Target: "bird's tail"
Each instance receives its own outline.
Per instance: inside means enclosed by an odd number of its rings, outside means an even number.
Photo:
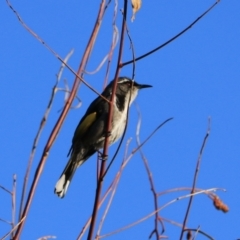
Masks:
[[[54,193],[58,195],[58,197],[62,198],[64,197],[66,193],[72,178],[78,166],[81,165],[81,161],[79,164],[79,162],[74,160],[73,157],[71,157],[68,162],[62,174],[55,186],[55,188]]]

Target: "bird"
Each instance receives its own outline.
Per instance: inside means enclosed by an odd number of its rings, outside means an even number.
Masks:
[[[114,80],[112,80],[104,90],[101,95],[105,98],[98,96],[89,106],[85,114],[80,121],[74,133],[72,140],[72,144],[68,154],[69,158],[68,162],[55,186],[54,192],[58,197],[63,198],[67,191],[70,183],[77,168],[82,165],[85,161],[95,153],[104,147],[105,138],[107,134],[107,126],[109,111],[109,104],[113,90]],[[135,81],[127,77],[118,77],[115,95],[113,103],[113,109],[111,129],[109,135],[109,145],[110,145],[117,141],[123,134],[126,125],[128,108],[136,97],[140,89],[152,87],[151,85],[145,84],[139,84]],[[106,98],[109,102],[105,100]]]

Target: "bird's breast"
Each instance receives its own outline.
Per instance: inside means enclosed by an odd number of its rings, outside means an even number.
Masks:
[[[111,136],[111,143],[113,143],[119,139],[122,135],[124,131],[126,123],[126,118],[127,112],[125,111],[122,112],[118,110],[117,109],[115,106],[113,113],[112,127]]]

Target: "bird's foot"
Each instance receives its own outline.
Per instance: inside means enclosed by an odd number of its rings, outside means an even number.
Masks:
[[[106,161],[108,159],[108,155],[102,154],[101,159],[102,161]]]
[[[99,159],[103,161],[106,161],[108,159],[108,155],[103,154],[103,153],[98,150],[99,151],[97,151],[99,155]]]
[[[111,131],[107,131],[106,133],[106,137],[110,137],[111,135]]]

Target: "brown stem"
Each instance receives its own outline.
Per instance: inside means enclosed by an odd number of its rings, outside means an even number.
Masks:
[[[32,164],[35,154],[36,149],[42,132],[47,121],[52,105],[56,92],[57,86],[60,80],[62,73],[63,69],[65,66],[65,65],[63,62],[57,75],[56,83],[54,85],[52,89],[51,95],[45,112],[42,118],[40,123],[39,128],[34,139],[30,155],[24,179],[24,183],[23,184],[21,197],[19,215],[19,222],[21,217],[24,204],[24,200],[25,198],[28,181],[29,176],[31,169]],[[71,55],[72,55],[73,51],[71,51],[66,57],[64,60],[65,63],[66,63]]]
[[[193,194],[195,191],[197,179],[200,168],[201,158],[202,160],[203,151],[206,145],[206,143],[210,133],[210,119],[209,117],[207,133],[206,134],[203,141],[198,158],[197,163],[195,170],[195,173],[192,188],[191,194]],[[180,236],[180,240],[184,239],[183,238],[184,231],[186,226],[190,210],[193,199],[193,195],[191,195],[189,201],[185,216],[183,223],[182,231],[181,232]]]
[[[134,226],[148,219],[156,214],[156,212],[160,211],[170,205],[176,202],[177,201],[182,200],[189,197],[193,195],[196,195],[204,193],[206,191],[214,191],[217,189],[215,188],[211,188],[213,189],[208,189],[200,192],[189,194],[176,198],[170,201],[161,207],[151,213],[136,221],[121,228],[106,234],[101,236],[98,236],[99,239],[111,236],[112,235],[118,233]]]
[[[120,70],[120,65],[122,56],[124,39],[125,25],[125,21],[127,13],[127,0],[124,0],[124,14],[122,22],[122,26],[120,43],[117,67],[114,80],[113,89],[111,97],[111,102],[109,105],[108,123],[107,124],[106,135],[104,145],[103,156],[107,156],[108,154],[109,138],[109,134],[108,134],[111,130],[113,110],[113,103],[115,95],[117,84],[118,77]],[[95,198],[91,222],[88,234],[88,240],[91,240],[93,235],[96,220],[97,216],[99,202],[103,181],[103,177],[105,170],[106,165],[106,161],[102,161],[100,169],[100,176],[98,180]]]
[[[14,13],[18,19],[18,20],[23,27],[37,40],[53,54],[61,63],[65,64],[66,68],[68,68],[76,77],[77,78],[90,89],[98,95],[104,99],[108,102],[108,100],[104,97],[90,85],[79,75],[71,68],[68,64],[64,63],[64,61],[57,52],[54,51],[46,42],[29,27],[28,26],[22,19],[16,10],[14,9],[9,0],[6,0],[7,3],[9,7]],[[92,43],[89,47],[90,47],[90,52],[91,52],[95,38],[94,40],[93,38]],[[103,15],[106,9],[105,7],[103,14],[101,15]],[[96,29],[96,34],[98,33]],[[84,72],[84,69],[81,71]],[[99,25],[101,23],[100,21]]]
[[[114,44],[115,44],[113,40],[110,50],[109,57],[109,58],[107,66],[105,78],[104,83],[104,88],[106,87],[110,70],[110,67],[112,62],[112,58],[114,51]],[[118,32],[116,32],[116,21],[118,8],[117,7],[118,5],[116,1],[115,4],[113,20],[113,25],[114,31],[113,35],[115,40],[116,36],[117,34],[118,36]],[[99,161],[100,161],[98,158],[97,171],[98,169],[98,175],[99,177],[100,167]],[[107,169],[102,177],[103,179],[106,174],[108,170],[108,166]],[[117,148],[115,155],[114,153],[114,157],[111,159],[114,159],[116,154],[118,151],[118,149]],[[114,160],[111,160],[110,165],[111,163]],[[121,140],[120,142],[119,146],[121,144]]]
[[[112,185],[111,183],[112,187],[111,194],[104,212],[99,224],[97,233],[97,237],[100,236],[100,233],[103,226],[103,224],[107,215],[113,200],[115,194],[124,168],[127,165],[123,165],[126,163],[127,159],[127,155],[129,144],[131,140],[132,139],[128,140],[126,145],[124,157],[122,163],[118,172],[113,180]]]
[[[130,93],[130,97],[128,103],[127,111],[126,122],[124,129],[124,131],[117,148],[113,157],[107,167],[105,172],[104,173],[103,178],[107,173],[116,157],[119,151],[126,133],[128,120],[129,114],[129,110],[131,98],[131,91]],[[133,59],[135,59],[134,47],[133,46],[132,39],[131,39],[129,31],[127,27],[126,20],[125,22],[126,32],[129,39],[132,51]],[[135,61],[133,61],[132,80],[133,79],[134,81],[135,71]]]
[[[0,188],[5,191],[11,195],[12,195],[12,192],[10,191],[4,187],[0,185]]]
[[[27,215],[34,195],[35,191],[46,161],[49,151],[55,140],[65,119],[73,101],[77,92],[80,82],[76,76],[72,89],[72,91],[64,107],[62,112],[53,129],[49,137],[42,154],[40,161],[36,170],[34,178],[30,189],[26,203],[22,214],[21,219],[25,218]],[[105,1],[103,0],[100,6],[98,16],[87,46],[78,70],[77,75],[83,75],[83,71],[85,68],[91,51],[98,32],[99,27],[100,28],[102,16],[103,16],[104,4]],[[15,240],[19,239],[23,226],[25,221],[21,222],[18,228],[14,237]]]
[[[202,14],[194,21],[187,27],[179,33],[169,40],[156,48],[140,56],[135,59],[122,63],[122,67],[129,64],[134,63],[132,62],[140,60],[150,55],[164,47],[179,37],[191,28],[203,17],[218,4],[219,0],[217,0],[213,5]]]
[[[198,229],[188,229],[188,228],[183,231],[190,231],[197,232],[203,235],[211,240],[213,240],[215,239],[206,233]]]
[[[129,162],[131,158],[127,158],[125,153],[124,159],[121,166],[120,167],[119,171],[116,174],[104,195],[103,196],[99,203],[98,208],[99,209],[105,200],[108,195],[115,187],[121,176],[121,174],[123,170],[126,166],[128,162]],[[83,236],[84,232],[85,232],[87,227],[89,226],[91,221],[91,216],[90,218],[84,226],[77,239],[80,240]],[[128,140],[126,148],[126,152],[127,152],[129,143],[130,143],[131,138],[130,140]]]
[[[156,235],[156,239],[160,239],[161,234],[163,234],[163,233],[165,230],[164,225],[159,215],[159,212],[157,211],[158,207],[158,197],[157,193],[155,189],[152,173],[151,171],[147,160],[143,153],[142,149],[140,147],[140,154],[144,164],[149,179],[150,187],[151,185],[151,190],[153,194],[154,202],[154,207],[156,212],[154,221],[155,223],[155,224],[154,228],[149,237],[149,239],[151,239],[154,233]],[[138,121],[136,134],[136,138],[138,146],[140,146],[140,136],[141,118],[141,114],[138,105],[136,105],[137,110],[138,114]],[[158,228],[158,227],[158,220],[161,224],[162,226],[162,230],[160,235]]]
[[[14,229],[15,224],[16,208],[16,186],[17,176],[15,173],[13,176],[13,182],[12,197],[12,229]],[[14,235],[14,230],[11,235],[12,235],[12,239]]]

